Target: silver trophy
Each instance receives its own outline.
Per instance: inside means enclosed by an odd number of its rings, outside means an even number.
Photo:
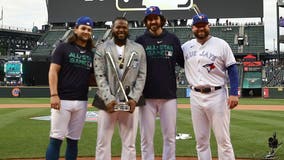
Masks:
[[[113,59],[110,52],[106,52],[106,54],[108,57],[115,72],[115,74],[117,78],[119,85],[119,87],[116,93],[116,94],[121,90],[122,92],[126,102],[119,102],[118,103],[118,104],[114,106],[114,111],[130,111],[130,106],[126,103],[129,100],[126,94],[125,90],[123,86],[122,81],[124,81],[126,75],[129,70],[134,54],[136,54],[136,52],[132,52],[131,55],[131,56],[127,64],[125,72],[124,72],[121,80],[119,77],[118,71],[117,69]]]
[[[114,106],[114,111],[130,111],[130,106],[125,102],[119,102],[118,104]]]

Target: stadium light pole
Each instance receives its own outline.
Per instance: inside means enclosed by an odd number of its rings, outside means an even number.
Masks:
[[[280,40],[279,42],[280,39],[279,26],[280,28],[279,23],[279,0],[276,2],[276,15],[277,21],[276,19],[277,31],[277,38],[276,42],[277,44],[277,57],[279,61],[280,59]]]
[[[1,17],[0,18],[2,25],[1,27],[3,27],[4,16],[2,15],[4,15],[3,12],[3,7],[2,5],[1,12]]]

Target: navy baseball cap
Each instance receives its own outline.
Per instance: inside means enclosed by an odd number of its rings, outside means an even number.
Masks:
[[[146,7],[145,16],[145,17],[152,14],[154,15],[158,15],[158,16],[162,15],[161,11],[160,11],[159,7],[155,6],[151,6],[147,8]]]
[[[87,25],[93,27],[94,23],[92,19],[91,18],[86,16],[81,16],[83,17],[79,17],[76,21],[76,26],[83,25]]]
[[[202,14],[198,14],[194,16],[193,17],[192,25],[195,25],[199,23],[204,23],[208,24],[209,23],[208,20],[208,16],[204,14],[200,13]]]

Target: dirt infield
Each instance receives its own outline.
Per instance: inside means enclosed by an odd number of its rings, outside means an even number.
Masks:
[[[240,105],[235,108],[237,110],[273,110],[282,111],[284,110],[284,106],[282,105]],[[45,108],[50,107],[50,104],[0,104],[0,108]],[[176,160],[197,160],[197,158],[195,157],[176,157]],[[95,157],[79,157],[78,160],[95,160]],[[188,104],[178,104],[178,108],[190,108],[190,105]],[[15,160],[44,160],[43,158],[39,159],[35,159],[31,158],[32,159],[12,159]],[[120,160],[120,157],[112,157],[112,160]],[[156,157],[155,160],[162,160],[162,157]],[[135,160],[141,160],[141,157],[137,157],[137,159]],[[236,159],[239,160],[249,160],[247,159]],[[90,103],[88,107],[92,107]],[[217,158],[213,158],[213,160],[217,160]],[[64,158],[59,159],[62,160],[64,160]]]
[[[284,109],[284,105],[239,105],[234,109],[239,110],[274,110],[283,111]],[[50,104],[0,104],[0,108],[43,108],[50,107]],[[178,108],[190,108],[190,104],[178,104]],[[90,107],[92,107],[90,103],[89,106]]]

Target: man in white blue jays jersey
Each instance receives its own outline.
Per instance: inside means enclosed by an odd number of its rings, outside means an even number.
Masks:
[[[204,14],[198,14],[193,17],[192,30],[196,38],[189,41],[182,45],[185,62],[185,73],[191,89],[192,90],[190,100],[193,126],[197,144],[196,145],[199,160],[208,160],[212,159],[210,145],[210,132],[212,127],[218,146],[218,156],[219,160],[234,160],[235,158],[233,148],[231,143],[229,127],[230,127],[230,109],[232,109],[238,105],[238,77],[236,61],[228,43],[221,39],[210,35],[210,29],[208,21],[208,17]],[[228,95],[227,83],[228,77],[230,82],[230,90]]]

